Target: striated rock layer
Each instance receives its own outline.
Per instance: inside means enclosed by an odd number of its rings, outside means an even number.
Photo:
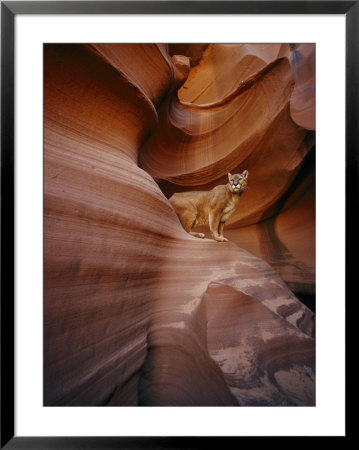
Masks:
[[[249,187],[242,199],[239,207],[226,226],[231,240],[269,262],[298,295],[311,296],[310,303],[314,308],[315,286],[315,157],[314,153],[315,105],[315,45],[309,44],[294,45],[266,44],[220,44],[207,46],[202,54],[202,58],[191,70],[187,79],[178,92],[168,97],[159,110],[160,124],[141,149],[139,164],[156,179],[167,197],[178,191],[189,190],[206,190],[227,182],[227,172],[235,173],[247,169],[249,173]],[[296,202],[291,213],[285,215],[279,214],[291,204],[289,196],[295,193]],[[191,54],[186,47],[182,49]],[[303,251],[306,255],[303,261]]]
[[[315,326],[313,313],[292,291],[313,294],[315,287],[314,256],[314,128],[303,126],[305,116],[310,123],[309,104],[295,99],[296,86],[290,45],[167,45],[135,44],[62,45],[49,44],[44,47],[44,405],[185,406],[315,405]],[[192,237],[183,230],[167,198],[175,191],[207,189],[224,182],[228,172],[249,169],[249,186],[227,228],[228,244]],[[313,82],[308,56],[296,57],[296,64],[306,60],[306,68],[299,72],[302,87]],[[297,46],[298,55],[313,54],[315,47]]]

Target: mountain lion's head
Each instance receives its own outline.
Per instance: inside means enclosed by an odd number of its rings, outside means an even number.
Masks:
[[[240,193],[238,192],[243,192],[247,187],[248,171],[244,169],[243,173],[236,174],[232,175],[231,173],[228,173],[229,184],[229,188],[231,192]]]

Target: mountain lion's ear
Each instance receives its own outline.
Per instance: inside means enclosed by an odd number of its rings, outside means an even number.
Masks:
[[[228,173],[228,178],[230,182],[232,178],[232,174],[230,173]]]
[[[248,178],[248,170],[244,170],[242,174],[243,177]]]

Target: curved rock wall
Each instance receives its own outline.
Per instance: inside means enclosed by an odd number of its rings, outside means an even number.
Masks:
[[[296,293],[302,297],[311,295],[310,304],[315,308],[315,149],[315,44],[290,45],[286,44],[217,44],[207,46],[203,51],[201,59],[191,70],[185,83],[164,102],[159,111],[160,123],[140,151],[140,165],[156,179],[165,195],[169,197],[175,192],[186,190],[205,190],[227,182],[227,172],[235,173],[247,169],[250,175],[248,189],[241,199],[240,207],[227,223],[226,228],[231,239],[271,264]],[[293,205],[291,214],[282,216],[280,212],[295,188],[298,205]],[[292,226],[287,233],[283,217],[292,217]],[[302,183],[304,177],[311,177],[312,184]],[[307,254],[303,262],[301,251]],[[186,47],[181,49],[192,55]]]
[[[292,260],[276,266],[284,249],[275,245],[272,252],[262,252],[260,233],[250,231],[272,220],[272,228],[294,260],[307,264],[311,283],[314,287],[313,215],[306,205],[313,205],[314,193],[312,164],[301,177],[305,163],[313,152],[314,134],[296,123],[291,114],[290,103],[296,88],[289,58],[280,54],[284,46],[226,46],[220,45],[172,46],[144,44],[56,45],[45,45],[44,68],[44,405],[144,405],[151,406],[270,405],[314,405],[315,361],[314,314],[293,293],[284,281]],[[249,187],[228,227],[229,244],[191,237],[183,230],[167,198],[174,191],[211,187],[224,182],[227,172],[243,169],[249,169]],[[293,283],[304,283],[301,269]],[[302,229],[301,242],[297,230]],[[300,212],[303,220],[295,219]]]

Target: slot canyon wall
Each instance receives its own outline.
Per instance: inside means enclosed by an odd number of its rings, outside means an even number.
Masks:
[[[192,44],[88,44],[44,45],[44,405],[73,406],[270,406],[315,405],[315,45],[305,44]],[[228,180],[226,174],[249,170],[248,187],[223,232],[230,242],[220,243],[211,239],[205,227],[206,239],[197,239],[184,231],[168,199],[175,192],[209,189]]]

